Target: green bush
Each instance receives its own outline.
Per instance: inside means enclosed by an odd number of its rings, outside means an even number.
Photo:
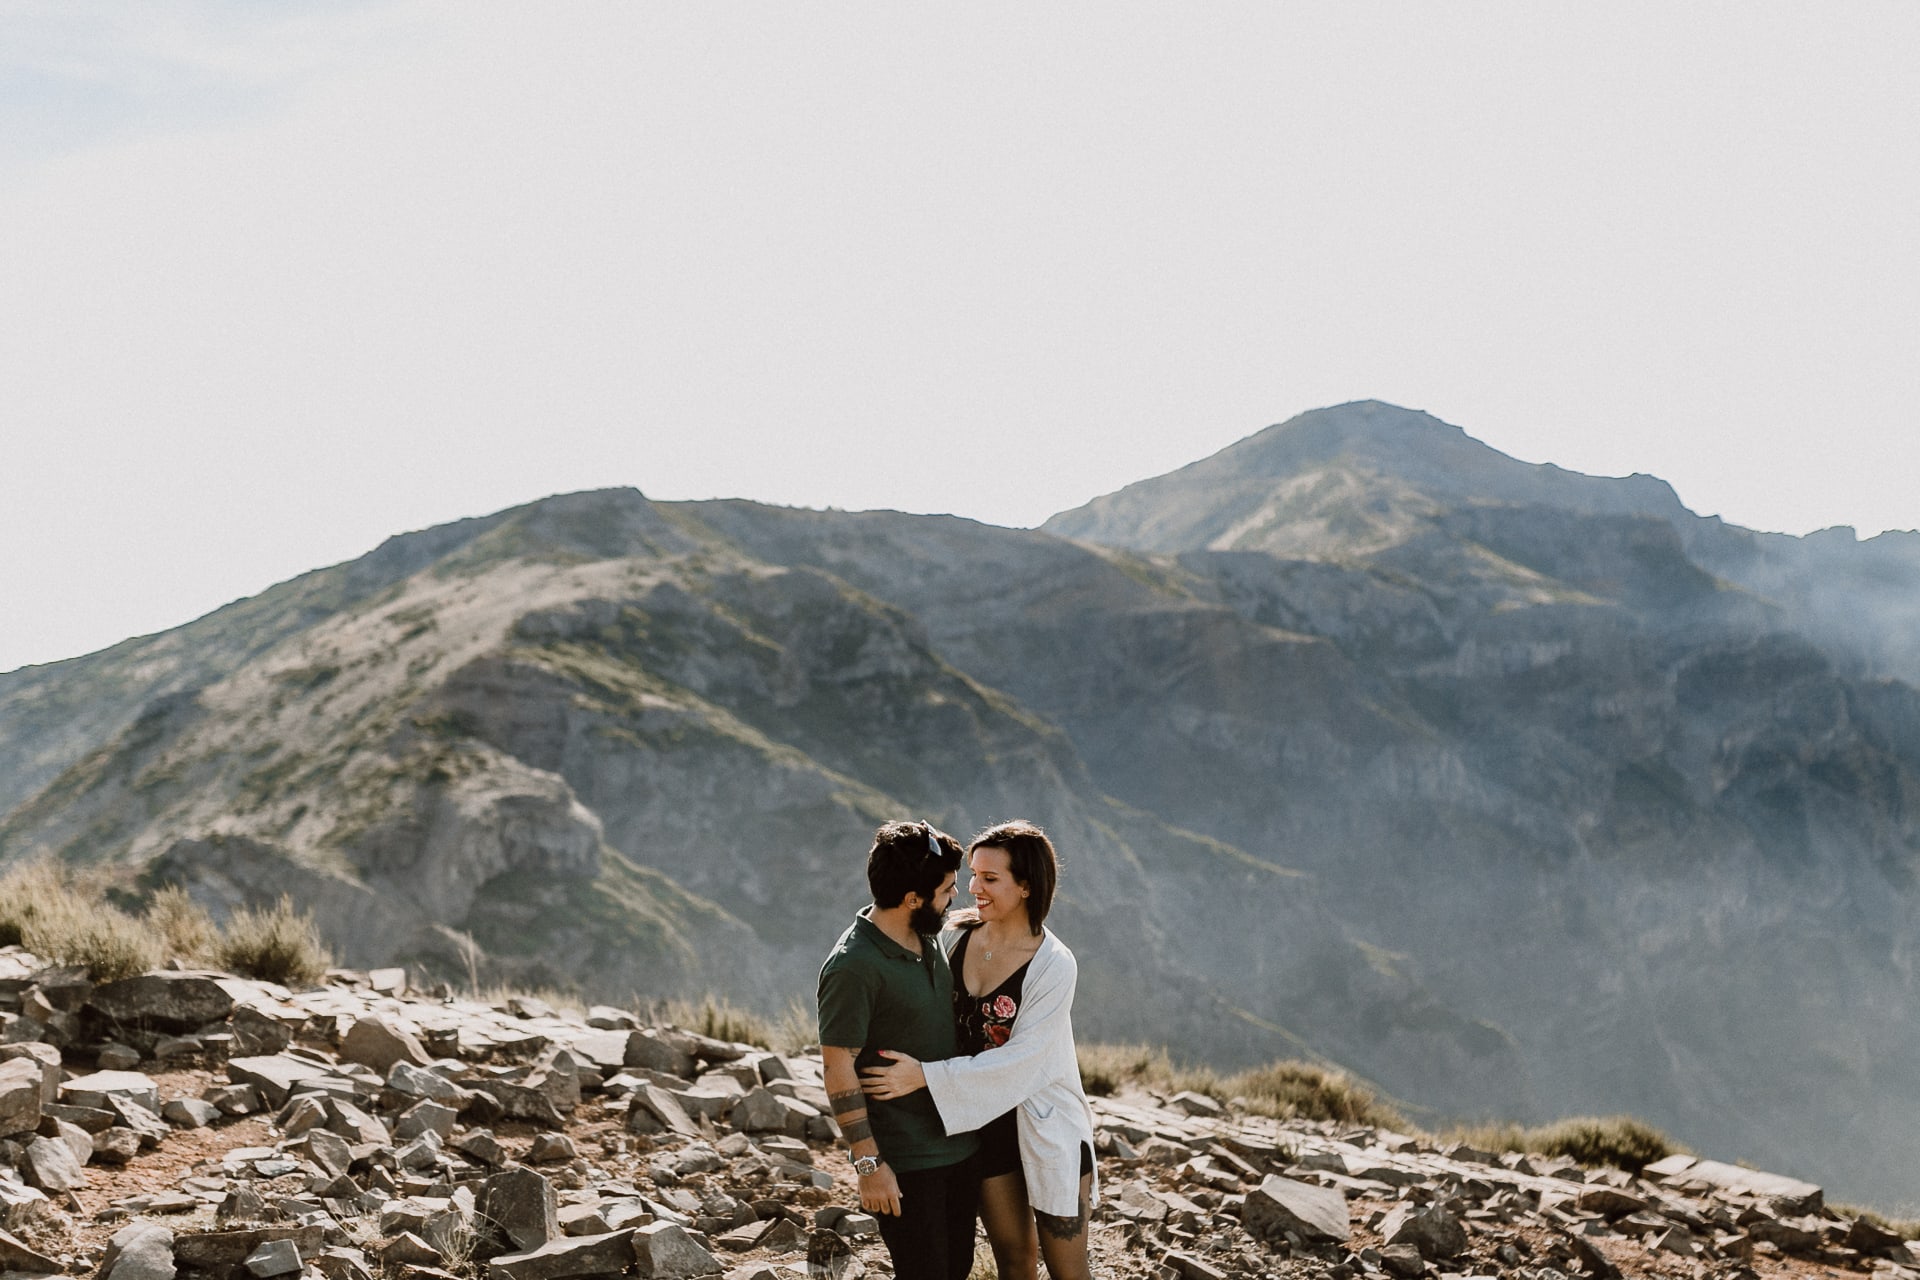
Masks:
[[[313,985],[321,980],[333,959],[321,940],[310,913],[296,911],[290,898],[283,895],[274,907],[267,909],[242,908],[230,915],[213,955],[217,965],[241,976],[293,986]]]

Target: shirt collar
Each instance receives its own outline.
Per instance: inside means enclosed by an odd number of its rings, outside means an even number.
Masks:
[[[917,955],[893,939],[870,918],[874,907],[870,905],[861,909],[856,918],[856,929],[884,954],[891,957],[917,961],[921,960],[931,941],[923,936],[922,941],[922,953]]]

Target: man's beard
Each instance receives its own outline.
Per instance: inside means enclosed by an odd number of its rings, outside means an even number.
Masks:
[[[930,935],[940,932],[946,914],[945,910],[936,908],[929,903],[923,903],[911,911],[909,919],[910,928],[917,934]]]

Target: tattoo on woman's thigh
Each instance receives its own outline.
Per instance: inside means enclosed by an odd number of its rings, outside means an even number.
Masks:
[[[1046,1214],[1036,1210],[1034,1216],[1039,1230],[1051,1239],[1060,1240],[1070,1240],[1080,1235],[1085,1228],[1088,1220],[1088,1207],[1084,1201],[1078,1214],[1072,1217]]]

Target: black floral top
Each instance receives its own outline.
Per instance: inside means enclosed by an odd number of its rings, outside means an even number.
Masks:
[[[950,957],[950,965],[955,976],[953,999],[961,1053],[969,1056],[1007,1043],[1020,1007],[1023,981],[1032,960],[1024,963],[991,991],[976,997],[966,990],[962,974],[966,950],[973,931],[967,930],[958,940]]]

